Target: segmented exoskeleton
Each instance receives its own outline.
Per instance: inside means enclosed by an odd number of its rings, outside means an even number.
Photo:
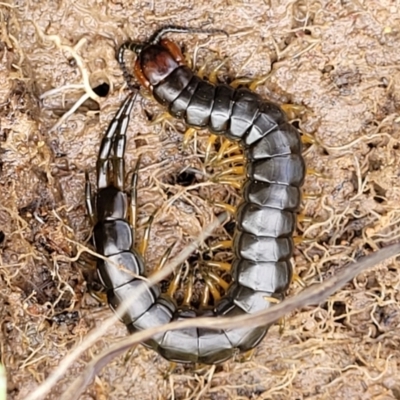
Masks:
[[[189,308],[178,309],[173,299],[160,294],[158,287],[150,287],[148,283],[140,278],[144,273],[144,264],[141,256],[134,246],[136,206],[136,190],[137,172],[133,176],[130,202],[124,188],[125,163],[124,158],[126,139],[126,131],[135,96],[132,94],[125,100],[106,132],[101,144],[97,165],[97,193],[92,199],[91,186],[87,177],[86,190],[86,198],[88,213],[94,226],[94,244],[98,253],[105,257],[98,260],[97,267],[99,277],[106,290],[110,307],[114,310],[134,293],[143,290],[142,294],[130,304],[127,311],[122,315],[121,319],[131,333],[148,328],[163,325],[175,319],[193,318],[197,315],[195,311]],[[266,328],[242,328],[225,330],[189,329],[170,331],[157,335],[144,344],[157,351],[168,360],[185,363],[196,362],[211,364],[222,362],[233,356],[237,350],[247,351],[257,345],[266,332]],[[232,287],[230,295],[224,298],[215,310],[209,310],[203,314],[218,316],[243,314],[246,309],[253,310],[255,303],[262,304],[264,308],[270,304],[262,298],[263,292],[256,292],[250,297],[246,294],[249,290],[237,284]]]
[[[211,310],[200,312],[188,306],[177,308],[173,299],[159,295],[158,291],[150,288],[122,318],[130,332],[164,324],[174,319],[194,318],[198,315],[233,316],[260,311],[270,307],[274,302],[282,300],[292,277],[293,233],[296,221],[296,212],[300,203],[300,190],[305,174],[305,166],[301,151],[302,147],[299,133],[288,121],[282,109],[246,88],[235,89],[225,84],[214,85],[197,77],[184,63],[182,55],[177,45],[161,37],[168,32],[190,32],[186,28],[166,27],[156,32],[147,44],[124,43],[119,52],[119,62],[125,67],[123,52],[128,48],[139,54],[134,71],[141,83],[151,90],[152,94],[174,117],[181,118],[190,126],[206,127],[213,132],[241,143],[247,161],[246,168],[247,180],[243,188],[243,200],[236,214],[236,228],[233,247],[235,258],[232,267],[232,274],[234,281],[225,297]],[[222,330],[192,329],[169,331],[152,338],[147,344],[171,361],[213,364],[223,362],[239,351],[247,351],[258,345],[265,335],[269,326],[255,328],[249,327]],[[109,220],[111,215],[121,225],[127,226],[125,210],[117,212],[111,207],[107,214],[97,212],[98,223],[96,245],[107,257],[111,256],[107,239],[109,231],[114,233],[113,251],[117,254],[131,254],[135,267],[126,268],[140,274],[143,269],[132,249],[132,240],[118,244],[120,233]],[[102,279],[109,292],[109,302],[113,308],[120,303],[129,291],[145,283],[125,276],[117,272],[108,281]],[[98,270],[109,278],[111,273],[104,274],[109,267],[105,265]],[[108,230],[103,227],[106,222],[114,228]],[[127,117],[126,110],[118,113]]]

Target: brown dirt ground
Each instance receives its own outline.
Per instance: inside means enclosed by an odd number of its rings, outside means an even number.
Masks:
[[[76,261],[77,248],[73,242],[85,242],[90,232],[84,204],[84,170],[94,171],[100,138],[126,93],[122,76],[114,55],[118,45],[128,37],[142,40],[164,24],[192,26],[208,25],[228,31],[231,37],[174,36],[191,57],[196,47],[198,65],[211,58],[211,66],[229,56],[220,77],[271,75],[257,91],[277,102],[300,104],[308,107],[298,120],[302,130],[314,134],[320,145],[308,146],[305,156],[308,166],[324,175],[307,177],[304,192],[321,194],[318,199],[304,201],[304,213],[315,221],[300,224],[299,232],[308,238],[318,238],[312,243],[299,245],[295,254],[296,271],[308,285],[327,278],[353,260],[399,237],[400,164],[399,149],[400,67],[400,5],[397,0],[333,1],[280,0],[246,2],[221,0],[199,1],[50,1],[7,0],[0,4],[0,122],[1,126],[0,227],[6,236],[0,251],[1,359],[7,370],[9,399],[23,399],[61,363],[68,351],[112,312],[88,297],[83,264]],[[168,363],[158,355],[139,346],[128,359],[121,357],[105,367],[81,399],[400,399],[400,286],[399,263],[391,260],[358,277],[320,307],[309,307],[287,316],[284,333],[275,325],[249,362],[228,362],[216,368],[197,370],[189,366],[181,367],[165,379]],[[158,214],[151,237],[148,261],[152,267],[162,251],[178,237],[182,238],[176,252],[186,244],[211,220],[213,210],[199,191],[185,191],[166,207],[168,182],[186,164],[197,166],[201,161],[192,149],[185,153],[180,148],[182,126],[176,124],[150,126],[143,109],[154,114],[161,112],[150,99],[137,103],[129,130],[127,157],[130,170],[139,154],[143,154],[139,196],[141,224],[158,207],[165,211]],[[57,399],[95,353],[127,334],[124,325],[118,324],[86,355],[52,391],[48,398]],[[55,129],[50,130],[84,93],[84,73],[92,85],[105,80],[112,86],[108,97],[88,101]],[[293,283],[289,295],[297,294],[302,288]]]

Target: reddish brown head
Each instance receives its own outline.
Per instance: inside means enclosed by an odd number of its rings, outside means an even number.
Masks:
[[[150,44],[142,49],[137,59],[134,70],[136,76],[142,85],[150,89],[162,81],[173,71],[178,67],[183,64],[183,56],[178,46],[174,43],[164,38],[159,44]]]

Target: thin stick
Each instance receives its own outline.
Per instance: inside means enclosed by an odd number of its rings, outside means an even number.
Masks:
[[[322,283],[311,286],[304,290],[299,294],[282,302],[264,311],[253,314],[231,318],[199,318],[182,321],[173,322],[166,325],[146,330],[136,333],[117,343],[92,360],[81,374],[70,386],[61,398],[61,400],[72,400],[77,399],[80,395],[104,366],[117,356],[126,351],[134,345],[147,339],[158,333],[167,331],[192,327],[213,328],[218,329],[232,328],[240,326],[261,326],[272,323],[295,309],[314,304],[319,304],[336,291],[341,288],[348,282],[361,272],[374,266],[396,255],[400,254],[400,244],[397,243],[382,249],[341,270],[338,274]],[[37,399],[37,397],[29,397],[29,400]]]

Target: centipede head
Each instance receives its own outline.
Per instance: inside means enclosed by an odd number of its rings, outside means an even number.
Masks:
[[[178,46],[167,39],[163,39],[159,44],[150,44],[142,48],[137,58],[134,69],[135,75],[141,84],[150,89],[165,79],[178,67],[183,64],[183,56]]]
[[[124,55],[125,50],[128,49],[136,53],[137,57],[134,69],[134,73],[136,77],[143,86],[149,89],[166,79],[177,67],[184,64],[184,58],[178,45],[167,39],[163,39],[164,35],[171,32],[178,33],[196,33],[217,34],[221,33],[228,35],[225,31],[216,29],[208,29],[188,28],[173,26],[166,26],[156,31],[151,37],[148,42],[140,44],[129,41],[122,44],[118,52],[118,60],[124,74],[125,79],[130,78],[125,64]]]

